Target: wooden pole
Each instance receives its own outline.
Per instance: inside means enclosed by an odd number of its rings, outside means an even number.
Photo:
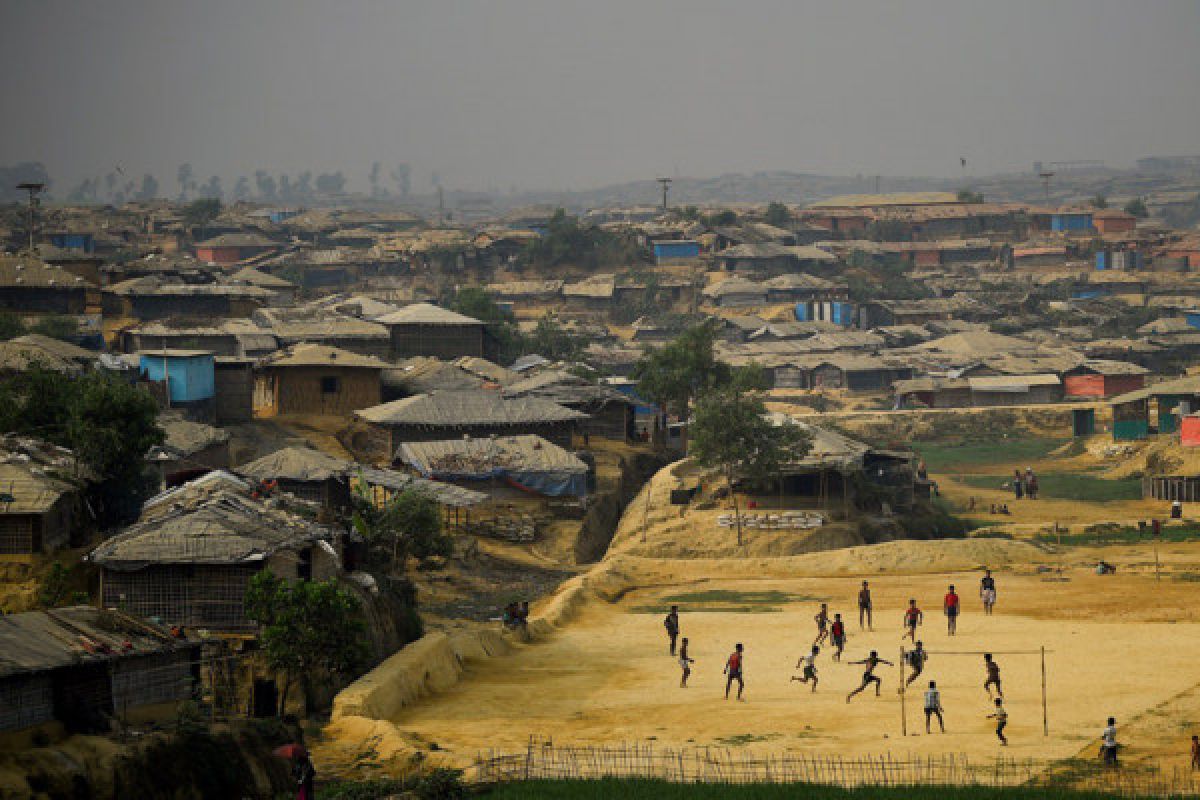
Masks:
[[[906,694],[905,689],[904,670],[905,650],[903,645],[900,646],[900,657],[898,663],[899,680],[900,682],[899,688],[902,729],[902,735],[906,737],[907,733],[906,704],[905,700]]]
[[[1042,696],[1043,718],[1044,736],[1048,736],[1048,719],[1047,696],[1047,681],[1046,670],[1045,649],[1044,644],[1041,648],[1041,688]]]

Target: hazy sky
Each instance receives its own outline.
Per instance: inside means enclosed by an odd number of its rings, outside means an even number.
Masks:
[[[1096,158],[1124,167],[1140,156],[1200,151],[1200,2],[1094,0],[735,2],[624,0],[501,2],[310,0],[0,0],[0,72],[5,114],[0,129],[0,164],[37,159],[47,164],[61,194],[84,174],[102,174],[119,165],[132,177],[151,170],[174,192],[176,165],[190,160],[200,180],[219,173],[229,189],[237,175],[259,168],[286,172],[343,170],[359,190],[372,161],[412,163],[414,190],[427,190],[434,169],[448,188],[582,188],[662,174],[701,175],[772,169],[848,174],[956,175],[964,155],[973,174],[1029,168],[1032,161]]]

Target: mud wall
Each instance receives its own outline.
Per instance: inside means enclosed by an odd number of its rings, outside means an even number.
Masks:
[[[594,563],[603,558],[615,534],[622,515],[629,502],[636,496],[644,484],[660,469],[672,461],[665,454],[649,453],[638,453],[630,459],[622,459],[622,468],[615,490],[595,494],[591,499],[575,545],[575,557],[577,564]]]

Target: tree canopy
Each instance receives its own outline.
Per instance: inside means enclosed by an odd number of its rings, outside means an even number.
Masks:
[[[549,221],[545,234],[527,245],[521,255],[521,264],[541,268],[569,265],[592,269],[623,265],[649,259],[632,235],[610,231],[593,225],[581,224],[578,218],[558,208]]]
[[[770,202],[766,210],[765,221],[770,224],[779,227],[785,227],[791,222],[792,218],[791,213],[785,204],[778,202]]]
[[[649,350],[635,365],[632,376],[638,383],[638,394],[669,412],[686,417],[693,399],[701,392],[720,386],[729,380],[731,373],[728,365],[717,360],[714,349],[717,328],[711,320],[686,328],[676,339],[660,347]]]
[[[452,542],[443,534],[440,508],[436,500],[427,493],[411,489],[394,494],[382,503],[376,501],[372,489],[361,479],[356,485],[352,498],[352,511],[351,524],[376,552],[390,551],[392,570],[401,567],[409,555],[421,558],[437,555],[448,555],[452,550]]]
[[[146,392],[107,374],[95,371],[74,377],[35,367],[0,385],[0,429],[37,437],[70,449],[95,480],[87,492],[101,524],[114,524],[135,518],[142,503],[153,487],[146,473],[144,459],[147,451],[165,439],[156,421],[158,409],[154,399]]]
[[[1125,212],[1139,218],[1144,218],[1149,216],[1149,211],[1143,199],[1138,197],[1129,201],[1124,208]]]
[[[245,597],[246,615],[260,626],[258,641],[270,667],[286,674],[280,701],[280,712],[285,707],[288,689],[292,679],[299,676],[307,680],[350,675],[368,661],[370,653],[366,638],[367,630],[360,603],[356,597],[332,580],[321,582],[284,580],[263,569],[251,581]]]
[[[968,189],[962,189],[957,192],[956,198],[959,203],[978,204],[983,203],[985,199],[982,193],[972,191]]]
[[[182,208],[182,217],[185,224],[191,227],[203,228],[216,219],[220,212],[222,207],[219,197],[213,196],[206,196],[195,199]]]
[[[811,448],[811,435],[790,422],[778,426],[768,419],[762,398],[753,390],[762,384],[752,369],[735,376],[729,385],[707,393],[698,400],[689,429],[689,455],[702,467],[719,470],[725,478],[734,506],[738,544],[742,545],[742,529],[734,487],[738,478],[756,484],[777,477],[782,466],[803,457]]]

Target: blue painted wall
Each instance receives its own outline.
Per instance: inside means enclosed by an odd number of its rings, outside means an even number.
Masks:
[[[1078,213],[1057,213],[1051,215],[1051,230],[1056,231],[1070,231],[1087,230],[1093,228],[1092,215],[1089,213],[1082,212]]]
[[[93,235],[89,233],[57,233],[50,236],[51,243],[60,248],[67,249],[81,250],[86,253],[93,253],[95,248]]]
[[[676,240],[672,241],[663,241],[655,242],[653,246],[654,255],[656,259],[670,259],[691,258],[699,255],[700,247],[698,242],[691,240]]]
[[[1194,328],[1200,329],[1200,311],[1195,312],[1188,312],[1185,316],[1187,324]]]
[[[140,369],[152,381],[168,380],[171,402],[176,403],[184,403],[195,402],[213,398],[215,393],[214,382],[215,375],[214,358],[211,354],[184,356],[142,354],[140,358]]]

